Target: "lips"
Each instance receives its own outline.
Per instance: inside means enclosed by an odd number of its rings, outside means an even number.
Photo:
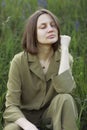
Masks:
[[[55,37],[56,36],[52,34],[46,37],[50,39]]]

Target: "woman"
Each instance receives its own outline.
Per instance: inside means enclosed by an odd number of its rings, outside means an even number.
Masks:
[[[4,130],[36,130],[41,129],[39,130],[45,129],[44,126],[49,129],[58,130],[77,130],[76,120],[77,118],[77,111],[74,100],[70,94],[75,87],[75,83],[71,72],[70,65],[72,61],[72,58],[69,53],[69,46],[71,38],[72,37],[64,35],[60,36],[60,31],[57,19],[50,11],[43,9],[37,11],[32,15],[30,16],[26,26],[25,31],[23,37],[23,45],[24,51],[14,56],[13,60],[12,60],[9,73],[9,77],[7,85],[8,91],[7,90],[6,101],[6,108],[4,114],[5,125]]]

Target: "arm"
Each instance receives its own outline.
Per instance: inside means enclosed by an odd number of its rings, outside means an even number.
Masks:
[[[22,128],[24,129],[22,130],[38,130],[35,125],[30,122],[25,118],[20,118],[14,122],[21,127]]]
[[[25,130],[37,130],[37,128],[31,123],[26,119],[20,108],[21,106],[21,92],[22,94],[21,90],[22,91],[21,87],[22,83],[21,85],[22,81],[21,83],[20,65],[19,58],[16,57],[12,60],[9,72],[9,76],[7,85],[8,91],[7,89],[6,102],[6,107],[3,117],[4,115],[4,119],[8,122],[13,122],[17,124],[22,128]]]
[[[61,36],[61,55],[60,66],[58,74],[60,75],[60,74],[69,69],[70,69],[69,60],[69,46],[71,38],[69,36],[63,35],[65,36]]]
[[[20,74],[19,65],[18,67],[19,62],[18,62],[19,60],[15,57],[14,57],[10,64],[10,68],[8,77],[7,88],[6,101],[5,105],[6,105],[5,111],[3,116],[6,121],[9,122],[16,122],[14,121],[21,117],[24,117],[24,115],[20,109],[21,103],[21,81]]]
[[[60,64],[59,68],[58,75],[53,76],[52,79],[53,86],[56,91],[56,92],[61,93],[71,93],[74,88],[76,88],[76,85],[74,79],[72,75],[70,63],[70,59],[71,61],[72,59],[69,54],[69,46],[71,38],[69,36],[63,35],[65,36],[61,36],[61,55]]]

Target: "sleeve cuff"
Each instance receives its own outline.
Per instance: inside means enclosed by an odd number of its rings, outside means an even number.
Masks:
[[[14,106],[15,107],[12,106],[8,106],[10,107],[6,108],[5,113],[4,111],[3,118],[8,122],[14,122],[20,118],[24,117],[23,118],[25,117],[23,113],[22,113],[20,109]]]
[[[75,82],[72,75],[70,70],[66,70],[66,71],[62,73],[59,75],[53,76],[52,79],[52,84],[54,88],[56,91],[56,92],[61,93],[68,93],[72,92],[73,89],[76,88]]]

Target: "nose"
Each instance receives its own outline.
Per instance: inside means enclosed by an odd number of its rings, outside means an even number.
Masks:
[[[53,27],[50,25],[49,24],[47,30],[48,28],[48,32],[53,32]]]

